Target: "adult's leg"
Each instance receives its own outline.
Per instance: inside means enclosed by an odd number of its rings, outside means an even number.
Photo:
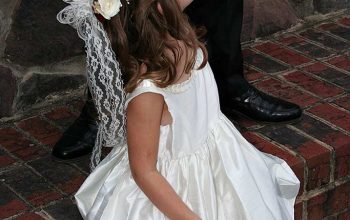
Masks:
[[[87,86],[87,100],[85,103],[81,113],[77,119],[73,123],[63,134],[59,141],[54,146],[52,151],[52,155],[57,158],[64,160],[73,159],[86,155],[92,152],[95,142],[97,134],[98,128],[97,121],[98,115],[97,110],[93,102],[91,94]],[[97,18],[103,23],[104,19],[100,14],[96,14]]]
[[[291,120],[299,117],[302,111],[297,105],[275,98],[259,91],[249,84],[243,76],[243,61],[240,40],[243,12],[243,0],[218,0],[214,1],[210,0],[196,0],[187,8],[186,12],[189,16],[191,21],[197,26],[204,25],[207,29],[206,39],[209,52],[209,61],[212,68],[218,85],[221,107],[224,112],[228,114],[239,112],[253,119],[260,121],[278,122]]]
[[[96,136],[98,127],[97,124],[97,112],[90,94],[88,90],[88,99],[85,104],[80,115],[73,123],[63,134],[63,135],[53,148],[52,155],[57,158],[65,160],[77,158],[84,155],[89,154],[92,150],[95,143]]]
[[[240,40],[243,12],[243,0],[218,0],[214,1],[210,0],[195,0],[186,10],[186,12],[189,16],[191,21],[198,26],[204,25],[208,32],[206,36],[207,45],[209,52],[209,61],[212,67],[215,68],[215,72],[221,72],[214,77],[218,77],[217,81],[226,78],[232,77],[232,75],[243,75],[243,60],[241,50],[241,44]]]

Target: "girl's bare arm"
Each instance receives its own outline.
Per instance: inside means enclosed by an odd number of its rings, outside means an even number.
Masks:
[[[168,217],[173,220],[193,220],[201,219],[193,212],[192,212],[176,193],[164,177],[160,174],[156,168],[160,130],[160,125],[164,103],[164,99],[160,94],[152,93],[144,93],[134,98],[129,104],[127,110],[127,129],[128,149],[131,171],[135,181],[140,188],[156,207]]]

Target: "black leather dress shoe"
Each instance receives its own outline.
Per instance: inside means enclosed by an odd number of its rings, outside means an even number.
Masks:
[[[61,138],[55,145],[53,148],[52,153],[53,156],[59,159],[65,160],[74,159],[88,154],[92,152],[93,147],[95,143],[98,126],[96,121],[97,115],[96,110],[92,101],[87,101],[84,106],[80,115],[73,123],[63,134]]]
[[[268,95],[264,93],[249,85],[246,92],[239,96],[235,97],[228,98],[227,93],[221,101],[222,102],[223,112],[229,115],[234,114],[238,112],[253,120],[265,122],[284,122],[294,120],[300,117],[302,113],[301,109],[298,105],[273,97]]]

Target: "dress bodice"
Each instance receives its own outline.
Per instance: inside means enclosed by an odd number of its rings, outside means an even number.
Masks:
[[[161,126],[161,133],[159,151],[159,156],[163,156],[173,158],[182,157],[192,153],[197,150],[206,138],[211,128],[217,119],[220,111],[217,89],[214,77],[211,69],[208,63],[201,69],[197,69],[201,64],[203,57],[203,53],[199,50],[194,70],[192,70],[191,75],[186,81],[163,88],[159,88],[150,80],[143,80],[133,92],[127,95],[127,104],[133,98],[143,93],[150,92],[161,94],[163,96],[173,120],[173,122],[169,127],[165,126]],[[161,149],[165,147],[167,149]]]

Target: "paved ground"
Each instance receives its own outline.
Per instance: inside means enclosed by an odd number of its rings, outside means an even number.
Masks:
[[[288,162],[301,180],[302,185],[296,207],[296,219],[322,219],[350,219],[350,74],[350,15],[344,15],[301,30],[245,45],[244,50],[247,78],[258,88],[271,94],[296,103],[303,107],[304,113],[301,120],[290,124],[260,124],[238,116],[232,119],[241,129],[247,139],[263,151],[277,155]],[[17,120],[0,124],[0,219],[21,219],[25,220],[42,219],[53,219],[72,220],[81,218],[72,200],[72,196],[88,174],[88,157],[78,161],[64,163],[56,161],[50,157],[50,150],[65,129],[77,117],[83,104],[82,99],[68,101]]]

